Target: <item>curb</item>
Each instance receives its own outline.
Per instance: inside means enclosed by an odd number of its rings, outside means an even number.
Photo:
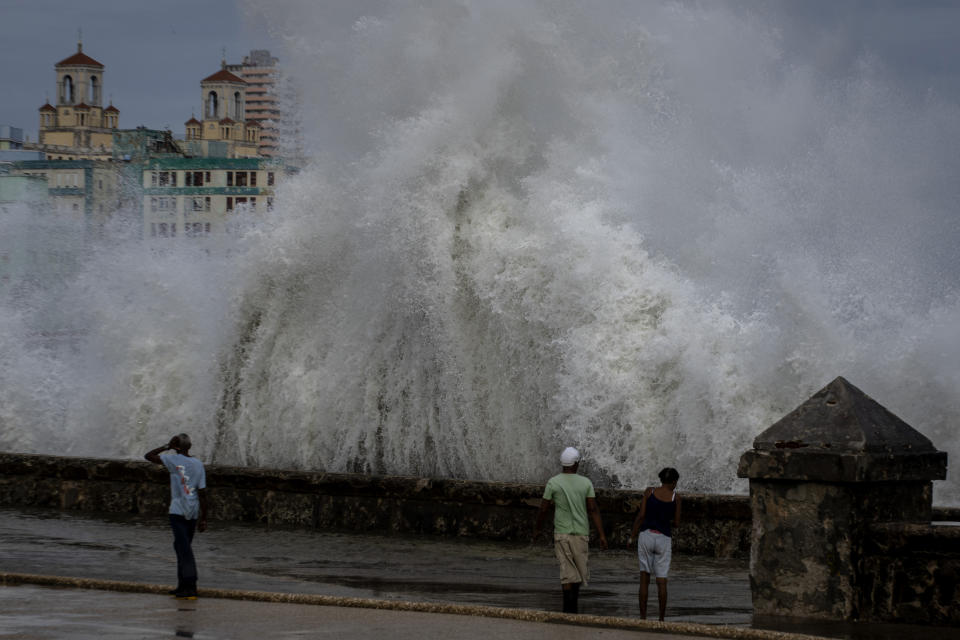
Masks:
[[[666,633],[732,640],[824,640],[820,637],[786,632],[679,622],[663,622],[620,617],[565,613],[473,605],[385,600],[321,595],[208,588],[198,589],[198,595],[203,598],[211,598],[338,607],[362,608],[499,618],[533,622]],[[34,585],[41,586],[167,595],[171,586],[134,582],[21,573],[0,572],[0,586]]]

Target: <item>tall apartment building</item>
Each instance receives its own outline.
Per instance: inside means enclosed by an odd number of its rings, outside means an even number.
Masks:
[[[247,82],[246,101],[246,118],[257,123],[261,126],[259,154],[263,156],[276,156],[280,151],[280,137],[283,123],[286,117],[280,105],[280,92],[281,80],[278,59],[272,56],[269,50],[251,50],[250,54],[244,57],[242,64],[227,65],[227,70],[242,77]]]

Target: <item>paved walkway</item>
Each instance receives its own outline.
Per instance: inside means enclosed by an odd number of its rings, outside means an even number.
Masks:
[[[579,615],[490,607],[356,599],[207,589],[196,601],[182,601],[160,593],[165,586],[0,573],[0,638],[43,640],[59,638],[82,639],[182,638],[248,640],[296,638],[342,638],[362,640],[425,640],[435,638],[455,638],[459,640],[487,640],[499,638],[522,640],[562,637],[566,640],[668,640],[672,638],[733,638],[745,640],[804,640],[812,636],[686,623],[660,623],[623,618]],[[60,583],[61,587],[39,586],[30,582],[53,584]],[[86,584],[99,588],[70,588]],[[335,606],[337,600],[350,606]]]
[[[516,608],[559,612],[561,601],[557,567],[551,544],[545,540],[538,545],[497,543],[466,539],[418,536],[347,534],[214,522],[207,533],[197,534],[194,543],[200,574],[200,587]],[[100,518],[76,512],[0,509],[0,571],[164,584],[175,582],[175,560],[169,526],[164,519],[109,515]],[[671,571],[668,619],[674,621],[750,627],[752,612],[746,561],[676,555]],[[638,617],[636,552],[620,549],[591,553],[591,581],[581,592],[581,612],[601,616]],[[650,604],[656,606],[655,590]]]
[[[0,509],[0,584],[0,638],[155,638],[170,637],[251,639],[272,638],[463,638],[515,638],[519,640],[550,637],[654,640],[673,637],[758,639],[798,637],[749,629],[749,594],[744,562],[677,557],[666,625],[636,619],[636,580],[633,553],[625,550],[593,554],[594,579],[583,591],[580,617],[556,613],[560,598],[550,546],[512,545],[450,539],[335,534],[217,523],[194,541],[201,571],[201,599],[181,602],[164,595],[176,570],[171,538],[163,519],[108,516],[101,518],[57,511]]]

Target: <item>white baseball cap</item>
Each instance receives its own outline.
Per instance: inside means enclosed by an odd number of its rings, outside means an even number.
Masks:
[[[572,466],[580,461],[581,456],[579,451],[573,447],[568,447],[561,452],[560,460],[562,465],[566,467]]]

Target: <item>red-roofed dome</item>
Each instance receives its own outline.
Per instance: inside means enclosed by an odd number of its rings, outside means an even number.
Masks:
[[[74,66],[81,66],[94,67],[102,69],[105,66],[82,52],[82,44],[78,42],[78,52],[56,64],[55,67]]]
[[[104,109],[104,113],[119,113],[119,111],[116,107],[111,104],[106,108]]]
[[[233,74],[225,69],[223,69],[210,76],[209,76],[201,81],[202,83],[215,82],[226,82],[243,84],[247,84],[243,79]]]
[[[261,124],[257,121],[253,120],[247,120],[245,124],[249,128],[261,128]]]
[[[219,121],[219,124],[234,124],[237,122],[227,117],[225,117]]]
[[[185,125],[192,125],[190,124],[197,125],[201,125],[203,124],[194,117],[191,117],[191,119],[185,122]]]
[[[43,112],[48,111],[56,112],[56,108],[51,105],[50,106],[49,101],[39,108],[39,111]]]

